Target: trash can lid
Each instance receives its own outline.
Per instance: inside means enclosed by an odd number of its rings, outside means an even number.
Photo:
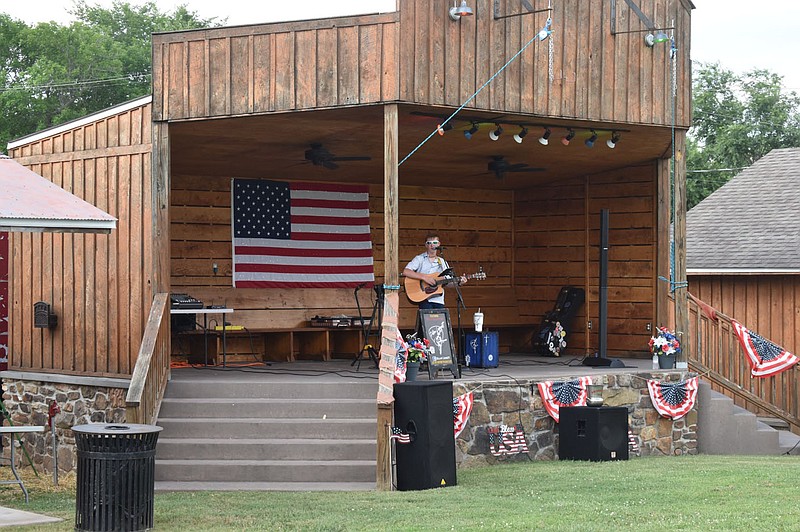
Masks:
[[[102,434],[117,435],[154,433],[162,431],[162,427],[153,425],[139,424],[123,424],[101,423],[76,425],[71,428],[75,432],[89,434]]]

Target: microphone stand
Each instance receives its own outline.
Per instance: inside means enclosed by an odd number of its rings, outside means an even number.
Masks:
[[[454,378],[461,378],[462,366],[465,365],[465,333],[462,327],[461,318],[461,310],[466,308],[460,288],[460,279],[454,277],[454,281],[452,284],[455,288],[457,295],[457,320],[458,342],[457,364],[458,376],[454,375]],[[440,250],[439,256],[447,262]]]

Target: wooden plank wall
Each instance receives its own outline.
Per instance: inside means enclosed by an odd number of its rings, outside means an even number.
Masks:
[[[664,125],[672,123],[671,72],[668,42],[649,49],[644,43],[644,33],[611,34],[609,0],[560,0],[552,3],[553,77],[550,81],[549,41],[535,42],[475,97],[468,107],[560,117]],[[447,0],[411,0],[400,2],[401,34],[416,37],[400,41],[400,97],[404,101],[459,106],[496,73],[545,26],[549,13],[529,14],[518,0],[487,0],[474,3],[475,16],[452,22],[447,13],[452,3]],[[687,127],[690,121],[691,66],[689,57],[690,7],[684,0],[636,0],[641,10],[661,27],[676,24],[677,60],[677,96],[676,123]],[[617,1],[617,32],[624,32],[645,29],[623,0]],[[547,10],[548,0],[529,0],[535,10]]]
[[[521,309],[531,321],[538,322],[546,312],[552,310],[560,288],[569,285],[586,289],[586,303],[574,320],[569,347],[594,352],[599,345],[598,336],[600,210],[609,209],[609,239],[607,347],[611,356],[627,356],[641,354],[646,351],[650,333],[646,326],[655,320],[655,261],[657,250],[654,204],[656,200],[656,164],[590,176],[562,183],[558,182],[517,194],[515,205],[515,283]],[[593,326],[590,331],[587,327],[589,320]]]
[[[570,348],[582,352],[597,348],[599,284],[599,213],[604,207],[610,210],[608,338],[609,353],[617,356],[644,355],[655,317],[656,199],[656,163],[519,192],[490,190],[467,191],[400,186],[399,254],[403,259],[400,270],[413,255],[422,252],[424,237],[430,229],[438,230],[446,249],[445,256],[459,273],[475,273],[481,266],[487,275],[486,281],[471,281],[462,289],[467,311],[461,316],[466,325],[479,306],[485,312],[488,326],[517,325],[528,327],[531,333],[554,304],[560,288],[568,284],[585,288],[588,299],[574,323]],[[353,290],[248,290],[231,288],[230,180],[175,176],[173,181],[171,233],[172,237],[172,291],[185,291],[209,304],[225,304],[237,309],[231,322],[253,328],[305,327],[314,315],[357,314]],[[379,186],[370,187],[370,205],[376,280],[383,281],[383,196]],[[412,327],[415,307],[401,297],[401,327]],[[359,292],[362,311],[369,315],[373,295],[369,287]],[[447,298],[452,318],[456,319],[455,292],[450,288]],[[213,274],[212,263],[218,263],[218,274]],[[586,329],[589,319],[595,324],[592,330]]]
[[[154,34],[154,118],[166,120],[320,108],[400,100],[433,105],[461,106],[546,24],[548,13],[519,15],[521,2],[513,0],[482,0],[474,4],[475,16],[453,21],[448,16],[451,0],[400,0],[397,13]],[[470,108],[605,121],[667,125],[673,122],[669,44],[645,47],[641,22],[622,0],[617,1],[617,32],[631,32],[610,35],[610,3],[606,0],[561,0],[553,3],[553,74],[550,80],[550,42],[535,42],[466,106]],[[677,99],[675,122],[680,127],[690,126],[691,65],[689,56],[690,10],[687,0],[637,0],[642,10],[662,27],[675,20],[677,51]],[[530,0],[536,9],[546,9],[548,0]]]
[[[237,115],[278,111],[311,109],[398,100],[399,95],[396,63],[398,36],[397,12],[382,15],[351,17],[157,34],[153,36],[154,115],[155,120]]]
[[[315,315],[358,314],[353,289],[325,290],[233,289],[231,278],[230,179],[213,179],[173,175],[171,222],[172,292],[188,292],[208,304],[225,304],[237,309],[230,322],[254,328],[308,327],[308,320]],[[512,192],[490,190],[470,191],[400,186],[399,255],[404,260],[398,266],[400,271],[414,255],[423,252],[425,235],[430,229],[438,230],[447,250],[445,256],[458,273],[475,273],[481,266],[487,274],[487,281],[471,281],[462,289],[466,304],[474,309],[464,319],[471,322],[471,314],[480,306],[516,308],[516,299],[509,300],[512,284]],[[384,278],[384,231],[383,192],[380,186],[370,186],[370,211],[376,283],[382,283]],[[401,301],[401,326],[413,326],[415,308],[402,296]],[[374,295],[370,286],[359,291],[359,302],[365,314],[370,315]],[[447,290],[447,300],[455,317],[455,291]],[[507,310],[508,316],[496,316],[497,320],[517,319]],[[213,274],[212,263],[218,264],[218,275]]]
[[[690,275],[688,279],[690,293],[709,305],[762,336],[781,346],[790,352],[796,354],[800,351],[800,276],[792,275]]]
[[[147,104],[11,150],[11,157],[70,192],[118,218],[117,228],[107,235],[11,233],[10,368],[15,369],[101,376],[129,375],[135,362],[151,300],[151,204],[150,172],[151,158],[151,105]],[[41,300],[50,303],[59,320],[59,326],[53,331],[33,328],[33,303]]]

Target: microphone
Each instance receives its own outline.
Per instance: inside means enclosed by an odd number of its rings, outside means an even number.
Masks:
[[[366,286],[369,283],[365,282],[360,284],[355,288],[355,291],[357,291],[362,288]]]
[[[446,250],[446,247],[444,246],[437,246],[436,250]]]

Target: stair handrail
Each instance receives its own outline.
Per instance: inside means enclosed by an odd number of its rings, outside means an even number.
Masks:
[[[126,397],[126,421],[131,423],[152,424],[157,420],[159,410],[169,376],[170,364],[170,341],[169,320],[164,318],[167,312],[168,293],[156,293],[153,301],[129,387]]]
[[[690,324],[689,338],[693,340],[688,350],[688,363],[691,370],[696,372],[712,384],[712,388],[733,398],[735,404],[757,415],[766,413],[786,422],[792,432],[800,434],[800,407],[795,399],[798,388],[796,367],[765,379],[751,377],[751,370],[735,332],[732,318],[717,310],[713,309],[690,293],[687,299],[689,308]]]

